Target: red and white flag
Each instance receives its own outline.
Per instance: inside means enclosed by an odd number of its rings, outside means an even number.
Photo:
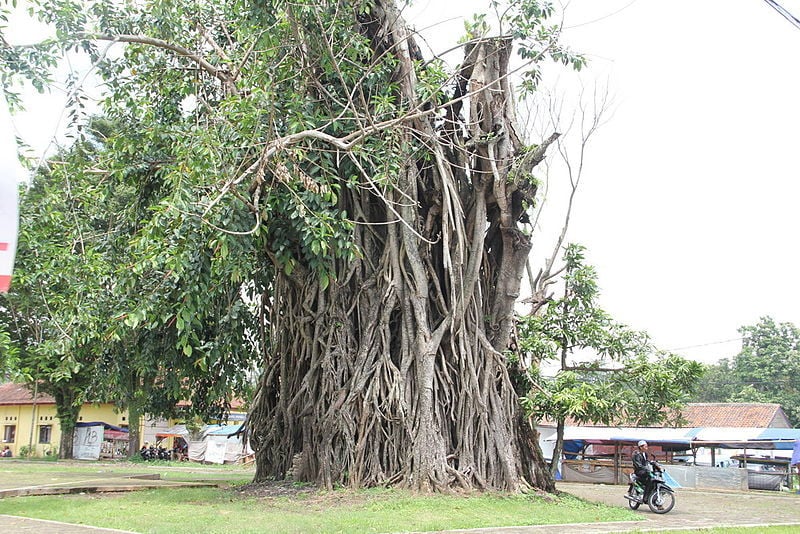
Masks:
[[[17,241],[18,223],[18,190],[19,184],[17,168],[17,157],[14,139],[10,126],[11,121],[4,100],[0,94],[0,294],[8,291],[10,286]]]
[[[13,173],[7,173],[4,167],[0,176],[0,292],[7,292],[10,286],[17,240],[18,222],[18,183]]]

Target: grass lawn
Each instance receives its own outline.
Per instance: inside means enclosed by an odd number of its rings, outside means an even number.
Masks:
[[[293,533],[372,533],[475,528],[479,527],[640,520],[640,516],[624,508],[587,503],[569,495],[553,496],[480,494],[470,496],[416,495],[400,490],[375,489],[361,491],[341,490],[329,492],[299,491],[284,494],[237,491],[252,478],[252,471],[240,468],[187,468],[180,466],[125,464],[107,466],[87,465],[0,463],[0,479],[25,473],[30,479],[52,476],[58,472],[84,472],[93,476],[99,469],[128,470],[132,472],[159,472],[163,478],[178,480],[219,480],[231,484],[224,488],[189,488],[149,490],[117,494],[88,494],[8,498],[0,500],[0,513],[143,532],[163,533],[208,532],[244,533],[249,532]]]
[[[469,496],[443,495],[420,496],[394,489],[319,491],[286,483],[262,490],[247,485],[253,478],[253,469],[239,466],[203,466],[196,464],[138,463],[4,462],[0,463],[0,488],[54,483],[80,476],[87,479],[113,474],[159,473],[162,479],[181,481],[214,481],[223,483],[225,487],[191,488],[170,488],[121,493],[18,497],[0,499],[0,513],[148,533],[222,532],[227,533],[362,533],[417,532],[469,528],[619,521],[642,521],[642,515],[624,508],[589,503],[567,494],[556,496],[478,494]],[[675,531],[675,534],[788,534],[797,532],[797,526],[724,528]]]

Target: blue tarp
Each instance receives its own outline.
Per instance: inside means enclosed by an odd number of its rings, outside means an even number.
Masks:
[[[666,470],[663,472],[664,480],[671,488],[680,488],[682,487]]]
[[[781,450],[794,450],[796,441],[800,439],[800,429],[772,428],[767,428],[755,439],[762,441],[771,441],[784,440],[781,442],[774,444],[774,449]]]
[[[585,442],[582,440],[570,440],[564,442],[563,446],[563,450],[565,458],[571,460],[577,458],[577,453],[581,452],[585,446]]]
[[[230,436],[238,433],[242,425],[229,425],[227,426],[220,426],[218,429],[210,430],[206,433],[209,435],[219,435]]]
[[[793,452],[790,464],[793,465],[800,464],[800,440],[796,440],[794,444]]]
[[[688,439],[666,439],[650,438],[645,440],[650,445],[655,445],[659,446],[664,450],[681,451],[686,450],[691,448],[691,441]],[[611,436],[610,441],[623,444],[637,444],[641,437],[621,436]]]

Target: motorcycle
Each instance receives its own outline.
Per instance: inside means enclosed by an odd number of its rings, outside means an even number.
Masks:
[[[658,514],[665,514],[672,510],[675,504],[675,496],[674,491],[664,480],[664,469],[658,464],[654,462],[652,464],[653,468],[649,473],[647,480],[643,481],[644,487],[637,484],[637,478],[633,472],[630,476],[630,481],[627,494],[624,496],[628,501],[629,507],[634,510],[638,509],[641,504],[646,503],[652,512]]]

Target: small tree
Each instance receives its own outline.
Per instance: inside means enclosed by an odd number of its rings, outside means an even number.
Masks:
[[[233,396],[243,396],[247,386],[247,372],[253,368],[254,343],[245,343],[248,332],[258,332],[254,314],[247,307],[248,294],[241,279],[231,280],[219,276],[224,269],[235,270],[244,255],[234,242],[217,236],[199,220],[159,206],[164,185],[156,165],[119,161],[118,168],[105,167],[109,153],[135,149],[149,163],[168,157],[166,144],[154,144],[146,155],[135,137],[123,144],[116,137],[126,130],[121,123],[95,117],[84,129],[81,141],[47,161],[47,168],[36,173],[30,187],[21,195],[21,224],[15,283],[10,293],[0,297],[0,330],[6,330],[11,337],[0,336],[0,344],[10,345],[0,361],[17,379],[27,381],[55,397],[62,438],[59,451],[65,459],[72,455],[72,432],[84,401],[113,401],[120,410],[128,410],[131,433],[130,455],[139,449],[139,422],[145,413],[157,416],[173,416],[177,402],[190,399],[192,412],[220,419]],[[188,229],[180,238],[164,232],[165,219],[175,218]],[[216,252],[223,249],[238,257],[222,266]],[[163,247],[186,259],[183,263],[168,262]],[[246,284],[251,291],[256,282]]]
[[[9,335],[8,343],[14,347],[12,378],[30,383],[32,389],[51,394],[54,398],[62,436],[59,451],[63,458],[71,457],[73,432],[82,403],[88,398],[102,341],[95,334],[102,326],[104,305],[110,268],[103,258],[103,228],[96,208],[101,205],[94,187],[74,189],[77,177],[44,170],[35,176],[31,185],[21,197],[20,214],[20,232],[16,260],[14,285],[9,293],[0,297],[0,325]]]
[[[573,244],[567,246],[565,254],[564,292],[561,298],[549,301],[540,314],[521,318],[519,328],[520,350],[530,362],[530,390],[525,400],[529,412],[534,418],[551,417],[557,421],[557,437],[550,470],[555,473],[563,445],[564,426],[567,419],[582,423],[621,424],[647,425],[664,421],[669,411],[663,408],[676,408],[686,401],[689,392],[702,372],[701,364],[656,351],[645,333],[632,330],[614,321],[597,303],[599,292],[595,268],[585,264],[584,247]],[[558,369],[554,377],[546,377],[540,367],[552,360],[558,361]]]

